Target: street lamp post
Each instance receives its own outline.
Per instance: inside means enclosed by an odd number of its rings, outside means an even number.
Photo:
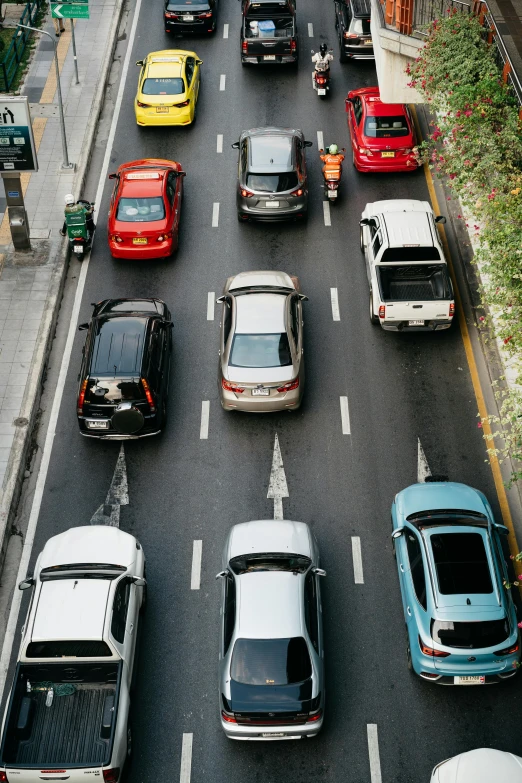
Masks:
[[[69,163],[66,137],[64,117],[59,68],[56,43],[50,33],[46,31],[18,23],[17,26],[23,28],[48,36],[53,44],[57,83],[58,100],[60,117],[62,143],[63,151],[63,158],[62,169],[73,169],[75,164]]]

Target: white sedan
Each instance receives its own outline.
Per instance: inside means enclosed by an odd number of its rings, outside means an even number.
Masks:
[[[432,772],[431,783],[494,783],[522,783],[522,758],[509,753],[489,748],[480,748],[456,756],[439,763]]]

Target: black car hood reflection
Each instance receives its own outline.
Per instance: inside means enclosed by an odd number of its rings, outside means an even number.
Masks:
[[[251,685],[245,685],[234,680],[230,680],[230,708],[233,713],[266,713],[270,712],[299,713],[309,712],[312,698],[312,689],[313,685],[312,677],[303,682],[290,685],[275,686]]]

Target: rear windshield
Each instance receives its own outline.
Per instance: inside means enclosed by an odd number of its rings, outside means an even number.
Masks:
[[[439,251],[434,247],[417,247],[411,246],[409,247],[390,248],[385,249],[381,258],[381,262],[401,262],[424,261],[441,261]]]
[[[185,86],[182,78],[146,78],[142,86],[141,92],[146,95],[177,95],[185,92]]]
[[[311,676],[311,661],[305,640],[301,637],[285,639],[238,639],[235,644],[231,662],[231,678],[237,682],[250,685],[287,685],[302,682]]]
[[[276,193],[291,190],[298,187],[298,177],[296,172],[286,172],[277,174],[261,174],[247,173],[246,187],[257,192]]]
[[[304,556],[294,555],[283,555],[275,553],[268,553],[264,554],[246,555],[236,557],[230,560],[230,566],[235,574],[239,575],[252,572],[265,571],[288,571],[296,573],[305,573],[311,564],[310,559]]]
[[[265,368],[285,366],[290,366],[292,362],[288,337],[286,333],[279,333],[275,334],[236,334],[233,341],[229,363],[232,366],[248,368]]]
[[[110,657],[112,654],[110,649],[106,643],[102,641],[90,640],[78,640],[71,641],[67,640],[65,641],[53,641],[33,642],[28,645],[26,653],[26,657],[31,658],[50,658],[73,657],[83,658],[84,657]]]
[[[510,633],[508,621],[505,617],[503,620],[476,622],[457,622],[437,620],[432,620],[431,627],[431,633],[433,640],[445,646],[466,649],[479,649],[499,645],[509,637]]]
[[[384,117],[372,116],[366,118],[365,125],[364,134],[369,137],[378,138],[392,138],[410,135],[410,130],[405,116],[390,116]]]
[[[359,35],[371,35],[370,19],[354,18],[350,27],[350,32]]]
[[[160,195],[156,197],[142,198],[122,198],[119,200],[116,218],[118,221],[134,223],[145,222],[153,222],[165,219],[165,209],[163,199]]]
[[[112,405],[124,401],[137,401],[145,399],[141,384],[137,379],[121,380],[108,380],[104,378],[102,379],[89,379],[85,395],[85,404],[102,405]]]
[[[440,593],[445,595],[460,594],[489,594],[493,592],[490,569],[483,539],[480,533],[443,533],[431,535],[430,539],[436,570],[439,589]]]

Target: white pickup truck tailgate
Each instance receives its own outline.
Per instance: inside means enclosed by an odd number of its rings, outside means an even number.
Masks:
[[[450,302],[445,300],[423,302],[415,301],[407,302],[403,301],[393,302],[386,302],[385,321],[389,321],[436,320],[448,319]]]
[[[67,781],[67,783],[86,783],[90,780],[97,781],[103,781],[103,776],[102,767],[76,768],[69,769],[49,766],[50,767],[40,769],[14,768],[6,767],[6,773],[9,783],[40,783],[43,781]]]

